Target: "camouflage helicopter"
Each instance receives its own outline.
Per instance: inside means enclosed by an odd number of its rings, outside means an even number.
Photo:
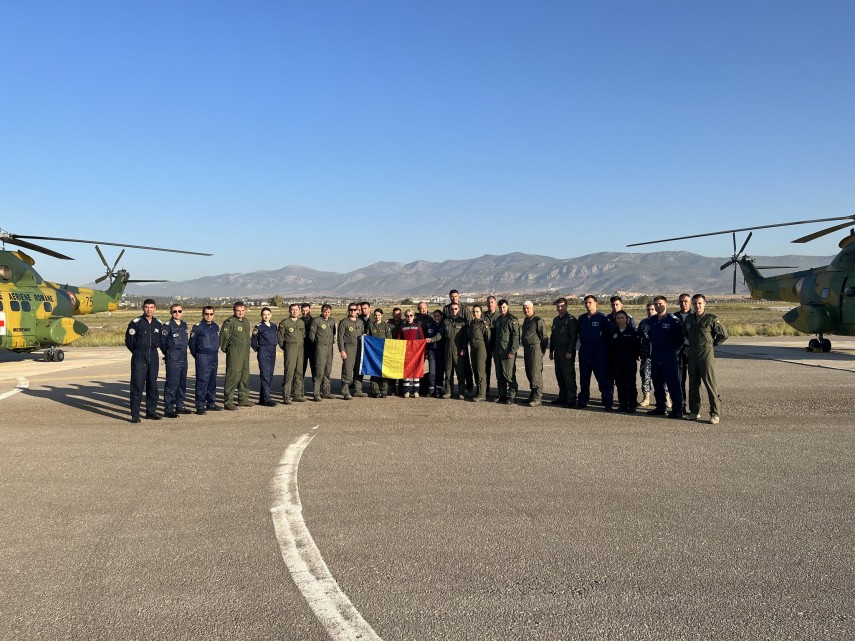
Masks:
[[[794,329],[807,334],[815,334],[816,338],[810,340],[806,349],[815,352],[827,352],[831,350],[831,342],[824,335],[855,336],[855,228],[839,242],[840,251],[829,265],[764,278],[759,269],[791,268],[787,266],[757,266],[753,258],[743,253],[754,230],[844,220],[848,222],[839,223],[793,240],[792,243],[805,243],[850,226],[855,220],[855,215],[850,215],[726,230],[630,244],[629,247],[732,233],[734,253],[720,269],[724,270],[734,264],[733,292],[736,293],[736,267],[740,269],[752,298],[793,302],[799,305],[783,315],[783,320]],[[750,232],[737,252],[736,232]]]
[[[130,248],[207,256],[212,255],[206,253],[126,244],[65,238],[17,235],[0,230],[0,328],[0,349],[16,352],[31,352],[44,349],[44,361],[64,361],[64,353],[59,347],[69,345],[88,332],[88,327],[73,316],[116,310],[128,282],[157,282],[151,281],[130,280],[127,270],[116,268],[126,248]],[[68,285],[44,280],[33,267],[36,261],[22,250],[7,251],[4,245],[9,244],[65,260],[72,258],[48,248],[33,243],[28,240],[72,242],[93,244],[106,269],[106,274],[97,279],[96,283],[109,279],[111,285],[105,290]],[[99,244],[123,248],[111,268],[100,249]]]

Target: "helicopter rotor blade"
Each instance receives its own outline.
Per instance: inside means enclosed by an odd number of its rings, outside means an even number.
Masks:
[[[25,238],[37,240],[45,240],[65,242],[71,242],[87,244],[99,244],[103,245],[166,252],[205,256],[211,256],[214,254],[193,251],[146,246],[119,243],[56,237],[49,237],[25,235],[26,236],[16,235],[10,235],[10,237],[19,238]]]
[[[737,254],[736,249],[736,233],[734,232],[732,233],[733,249],[734,255],[736,255]]]
[[[627,247],[639,246],[673,241],[690,239],[723,234],[789,226],[841,220],[855,221],[855,215],[833,217],[798,221],[766,225],[760,225],[749,227],[735,229],[731,229],[664,239],[628,244]],[[848,223],[837,229],[847,226],[852,223]]]
[[[100,249],[100,248],[96,243],[95,247],[96,251],[105,267],[109,269],[109,265]]]
[[[0,235],[0,241],[28,249],[56,258],[66,260],[74,260],[73,258],[39,245],[22,240],[13,235],[9,234],[10,235]]]
[[[755,268],[760,269],[799,269],[799,267],[797,266],[769,266],[755,265]]]
[[[806,243],[831,233],[847,227],[851,225],[850,221],[845,223],[839,224],[807,235],[791,241],[793,243]]]
[[[101,282],[107,279],[110,276],[107,274],[104,275],[98,278],[94,281],[96,284]]]
[[[734,264],[733,277],[733,294],[736,294],[737,276],[737,268],[736,264]]]
[[[125,252],[125,249],[122,249],[113,265],[110,271],[114,271],[122,257]]]
[[[146,283],[167,282],[171,282],[167,280],[146,280],[134,279],[130,279],[125,282],[130,283]]]
[[[739,251],[740,252],[736,252],[736,255],[742,254],[744,251],[753,234],[753,232],[749,232],[748,236],[747,237]],[[735,234],[734,237],[735,239]]]
[[[724,264],[721,265],[720,268],[722,271],[726,269],[732,264],[735,262],[732,258],[731,260],[730,260]]]

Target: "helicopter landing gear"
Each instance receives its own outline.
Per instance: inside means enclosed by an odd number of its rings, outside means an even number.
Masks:
[[[53,346],[44,352],[44,362],[62,362],[65,356],[63,350],[55,348],[57,346]]]
[[[821,333],[818,338],[811,339],[808,344],[807,351],[818,353],[828,353],[831,349],[831,341],[822,337]]]

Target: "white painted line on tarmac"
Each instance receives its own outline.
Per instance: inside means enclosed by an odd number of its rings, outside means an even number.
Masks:
[[[383,641],[355,608],[331,574],[303,519],[297,481],[298,466],[303,452],[314,437],[306,433],[289,446],[282,457],[274,482],[277,503],[271,510],[275,530],[282,556],[298,589],[304,597],[331,639],[335,641]]]
[[[17,377],[18,385],[13,389],[0,395],[0,400],[5,400],[5,399],[14,395],[29,387],[29,382],[27,378],[21,377]]]

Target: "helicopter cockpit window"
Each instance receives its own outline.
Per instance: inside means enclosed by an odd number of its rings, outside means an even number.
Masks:
[[[10,301],[10,307],[12,311],[20,311],[20,303],[17,301]]]
[[[11,268],[7,265],[0,265],[0,279],[7,280],[12,279],[12,272]]]
[[[824,300],[828,298],[830,294],[830,289],[828,288],[824,288],[821,292],[821,298]]]
[[[49,313],[50,312],[52,311],[52,306],[50,303],[46,302],[44,302],[43,305],[44,311]]]

